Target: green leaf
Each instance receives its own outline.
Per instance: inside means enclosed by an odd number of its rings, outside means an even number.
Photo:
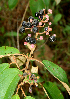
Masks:
[[[55,0],[57,6],[61,1],[62,0],[60,0]]]
[[[37,79],[38,84],[40,82],[41,82],[45,81],[40,77],[41,76],[36,73],[32,73],[35,74],[36,78],[38,76],[41,78]],[[34,84],[35,82],[36,81],[32,80],[29,80],[29,76],[28,74],[27,78],[24,79],[23,82],[28,80],[30,84],[32,81],[33,81]]]
[[[69,84],[68,81],[67,76],[64,70],[60,67],[52,62],[47,60],[43,60],[42,62],[50,73],[54,76],[58,78],[59,80],[68,84]]]
[[[5,36],[17,36],[17,32],[8,32],[3,35]],[[21,36],[21,34],[18,35]]]
[[[54,19],[54,23],[56,23],[61,19],[62,15],[63,14],[56,14]]]
[[[7,63],[4,63],[0,64],[0,73],[4,71],[4,70],[9,68],[9,64]]]
[[[47,82],[43,84],[43,85],[47,92],[50,98],[51,99],[64,99],[64,98],[61,92],[55,84],[51,82]]]
[[[5,29],[3,25],[0,29],[0,30],[3,34],[5,31]]]
[[[10,9],[12,9],[17,5],[18,1],[19,0],[8,0],[8,5]]]
[[[36,99],[30,96],[27,96],[23,99]]]
[[[0,55],[2,55],[13,54],[20,53],[18,49],[17,49],[13,47],[3,46],[1,47],[0,48]]]
[[[16,94],[10,99],[20,99],[19,95],[17,94],[16,96]]]
[[[35,16],[35,13],[44,8],[45,8],[45,6],[43,0],[30,0],[29,4],[30,2],[30,7],[33,17],[37,18]]]
[[[43,0],[46,7],[47,8],[49,8],[50,2],[50,0]]]
[[[63,30],[64,31],[69,32],[70,34],[70,26],[68,25],[66,25]]]
[[[2,63],[4,64],[0,64],[0,99],[11,99],[12,96],[14,92],[18,82],[20,80],[20,76],[19,78],[18,74],[22,74],[22,72],[21,72],[16,68],[9,68],[9,64],[7,63]]]

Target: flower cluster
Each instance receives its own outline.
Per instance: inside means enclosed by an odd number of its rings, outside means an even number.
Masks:
[[[43,36],[40,36],[38,39],[38,35],[40,35],[46,33],[44,34],[49,35],[49,39],[50,42],[54,42],[56,39],[56,35],[55,34],[51,36],[49,34],[49,31],[52,31],[52,28],[49,27],[51,25],[52,23],[47,21],[50,21],[49,20],[49,14],[52,14],[52,10],[50,9],[48,9],[48,13],[47,14],[44,8],[43,10],[41,9],[40,11],[35,13],[35,17],[38,17],[39,20],[38,20],[31,16],[28,18],[28,22],[24,21],[22,22],[22,26],[19,31],[20,33],[24,33],[26,31],[24,30],[30,29],[31,31],[31,32],[35,33],[35,38],[32,38],[30,33],[29,35],[28,33],[28,35],[25,39],[26,42],[24,42],[24,45],[27,45],[27,43],[31,44],[32,49],[34,46],[35,43],[36,45],[36,40],[43,40]],[[39,32],[39,27],[40,27],[44,27],[44,30],[44,32],[40,33]],[[48,27],[46,27],[43,26],[45,26],[45,22],[46,24],[48,22],[48,26],[49,25]]]
[[[32,87],[35,82],[35,86],[37,87],[38,86],[37,81],[38,78],[39,80],[39,76],[34,75],[36,74],[32,74],[29,72],[27,73],[23,73],[23,77],[27,78],[25,80],[24,78],[23,84],[27,82],[28,83],[30,84],[29,91],[31,94],[32,92]]]
[[[42,8],[40,11],[35,13],[35,17],[36,17],[39,19],[35,19],[35,18],[31,16],[28,18],[28,22],[24,21],[22,22],[22,26],[19,31],[20,33],[24,33],[26,29],[27,30],[28,29],[35,34],[34,38],[30,36],[32,35],[30,34],[28,34],[28,35],[25,39],[24,45],[27,45],[28,47],[31,51],[29,56],[26,57],[28,57],[26,64],[26,69],[28,69],[29,65],[29,63],[30,59],[28,59],[33,57],[30,55],[32,55],[34,50],[35,50],[36,46],[37,39],[38,40],[43,40],[43,36],[40,35],[45,34],[49,36],[49,39],[47,39],[51,42],[54,42],[56,39],[56,34],[53,34],[51,37],[49,34],[50,31],[52,31],[52,27],[51,29],[50,27],[52,23],[50,22],[49,21],[49,14],[52,14],[52,10],[50,9],[48,9],[48,13],[47,14],[45,9],[42,10]],[[29,91],[31,94],[32,92],[32,85],[35,83],[36,86],[38,86],[37,81],[39,79],[38,75],[37,77],[33,74],[32,74],[31,70],[26,70],[23,74],[23,76],[26,78],[22,81],[25,83],[28,82],[30,84]],[[39,31],[39,27],[40,28],[43,27],[44,27],[44,31],[40,33]],[[46,28],[45,25],[47,22],[48,24],[48,25]],[[36,69],[37,71],[37,66]],[[33,68],[35,68],[34,66]],[[25,77],[24,75],[25,73]],[[30,82],[31,80],[31,84]],[[41,36],[38,36],[39,35]],[[33,70],[34,72],[34,69]]]

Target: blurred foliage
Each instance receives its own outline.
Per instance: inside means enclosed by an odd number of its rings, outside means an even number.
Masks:
[[[19,0],[8,0],[8,3],[9,9],[12,9],[17,5],[18,1]]]
[[[62,0],[60,0],[55,0],[57,6],[61,1]]]
[[[25,18],[26,22],[28,19],[28,17],[37,11],[38,11],[44,7],[47,9],[52,9],[53,13],[52,12],[52,16],[50,16],[50,21],[52,22],[52,26],[51,26],[53,30],[50,34],[50,35],[55,34],[57,35],[57,38],[55,42],[53,43],[48,42],[46,43],[50,48],[51,49],[53,54],[54,54],[53,58],[51,59],[52,61],[60,66],[66,71],[69,81],[70,82],[70,51],[70,0],[43,0],[45,2],[43,3],[42,4],[42,0],[31,0],[29,1],[35,1],[31,3],[34,5],[32,8],[30,4],[30,6],[27,11]],[[19,26],[21,22],[23,14],[24,14],[25,9],[28,2],[28,0],[0,0],[1,1],[0,4],[0,47],[3,46],[10,46],[17,47],[17,29]],[[23,45],[24,41],[25,38],[28,33],[30,33],[30,31],[25,31],[27,32],[23,34],[19,34],[20,44],[20,51],[26,53],[30,50],[26,50],[26,47]],[[39,69],[41,70],[40,74],[43,78],[47,78],[46,80],[54,81],[58,82],[47,72],[47,76],[46,74],[42,67]],[[35,94],[37,98],[40,99],[44,98],[43,97],[47,98],[46,97],[43,92],[40,91],[40,89],[36,88],[37,93],[33,92],[32,97],[34,93]],[[69,97],[67,93],[62,87],[60,83],[59,82],[57,86],[62,90],[60,91],[64,90],[63,93],[65,99],[69,99]],[[43,53],[46,51],[43,46],[40,50],[41,53],[40,53],[39,57],[43,56]],[[0,59],[0,63],[6,62],[10,60],[4,59]],[[48,37],[44,36],[44,41],[43,43],[45,43],[47,38]],[[43,44],[40,42],[37,43],[40,45],[42,45]],[[38,96],[40,96],[40,98],[37,97]],[[35,6],[36,5],[36,8]],[[33,10],[30,10],[31,9]]]
[[[56,14],[54,19],[54,23],[56,23],[61,19],[62,15],[63,14],[58,14],[60,13]]]

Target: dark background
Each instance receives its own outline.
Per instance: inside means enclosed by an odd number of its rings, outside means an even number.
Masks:
[[[35,52],[34,53],[34,58],[36,58],[42,61],[43,59],[47,59],[52,61],[56,64],[57,64],[66,71],[66,72],[68,79],[69,83],[70,81],[70,0],[61,0],[61,1],[57,6],[54,1],[54,0],[49,0],[51,1],[50,5],[53,12],[51,18],[50,16],[50,20],[53,24],[52,25],[52,31],[49,33],[54,34],[58,35],[57,36],[56,41],[54,43],[50,42],[45,43],[47,38],[46,37],[44,34],[44,40],[40,42],[37,42],[37,48]],[[29,1],[27,0],[19,0],[19,1],[15,7],[14,9],[10,10],[8,4],[7,0],[0,0],[0,47],[3,46],[11,46],[17,48],[17,30],[21,22],[23,16],[26,9],[26,7]],[[41,65],[41,68],[39,68],[39,73],[44,79],[47,78],[46,80],[49,81],[56,83],[56,84],[59,88],[63,94],[65,99],[69,99],[69,96],[67,92],[59,81],[58,81],[52,76],[48,72],[44,71],[43,67]],[[22,34],[20,34],[19,39],[20,52],[22,53],[26,53],[31,51],[25,47],[24,44],[25,38],[30,31],[26,31],[26,33]],[[43,90],[38,88],[33,88],[33,93],[29,95],[31,95],[33,96],[37,99],[47,99],[45,95],[44,94]],[[30,4],[27,10],[24,19],[26,21],[27,21],[29,16],[33,14],[32,13],[30,9]],[[56,14],[58,14],[59,12],[62,16],[60,20],[56,23],[54,23],[54,18]],[[7,58],[3,59],[5,58],[1,59],[0,58],[0,63],[6,62],[10,62],[9,61]],[[25,85],[24,89],[25,87],[28,91],[28,86],[30,85]],[[40,65],[35,62],[34,61],[34,65]],[[54,5],[52,5],[53,3],[54,2]],[[28,96],[29,94],[29,93],[27,94]],[[33,37],[33,34],[32,35]]]

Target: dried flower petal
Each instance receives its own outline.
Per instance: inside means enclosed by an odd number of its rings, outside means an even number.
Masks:
[[[49,22],[49,26],[50,25],[53,23]]]
[[[52,35],[56,37],[56,34],[54,34]]]
[[[49,31],[52,31],[52,28],[48,28]]]
[[[31,44],[31,48],[34,48],[36,46],[33,44]]]
[[[29,37],[31,37],[31,34],[28,34]]]
[[[49,32],[46,32],[46,35],[49,35]]]
[[[43,36],[40,36],[40,40],[43,40]]]
[[[43,25],[42,24],[42,22],[39,22],[39,26]]]
[[[52,10],[50,9],[48,9],[48,13],[51,14],[52,14]]]
[[[49,16],[46,14],[45,16],[47,19],[48,20],[49,20]]]
[[[24,45],[27,45],[27,42],[24,42]]]

